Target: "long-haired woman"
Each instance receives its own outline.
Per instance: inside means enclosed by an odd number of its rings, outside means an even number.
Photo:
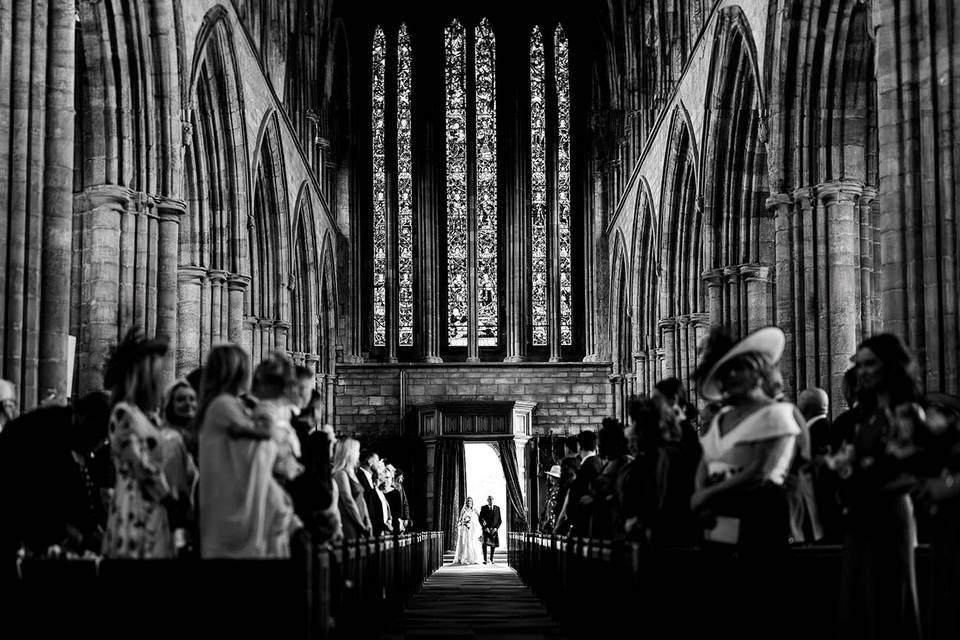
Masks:
[[[238,345],[226,344],[212,348],[203,371],[202,389],[198,420],[201,425],[199,435],[199,516],[202,557],[259,558],[270,557],[270,532],[267,526],[268,501],[275,493],[269,465],[255,464],[261,444],[270,434],[257,429],[247,406],[241,396],[247,389],[250,377],[250,365],[246,353]]]
[[[332,475],[338,491],[338,500],[344,539],[352,539],[369,536],[372,530],[371,522],[364,498],[362,486],[357,478],[356,471],[359,462],[360,446],[357,440],[350,438],[345,438],[336,443],[332,468]]]
[[[167,350],[167,341],[161,338],[148,340],[132,329],[114,350],[106,369],[104,383],[110,391],[113,405],[108,428],[108,435],[116,470],[115,486],[111,498],[103,546],[103,556],[111,558],[168,558],[174,556],[174,543],[167,506],[170,501],[170,490],[163,472],[164,454],[157,416],[161,400],[160,375],[160,358]]]

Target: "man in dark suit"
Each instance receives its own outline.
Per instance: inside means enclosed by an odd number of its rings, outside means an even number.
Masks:
[[[840,543],[843,537],[843,519],[842,508],[838,499],[838,489],[835,475],[824,467],[822,459],[831,452],[834,436],[831,422],[828,416],[829,406],[829,398],[825,390],[817,388],[803,390],[798,397],[798,408],[803,415],[810,442],[811,458],[813,462],[813,490],[823,532],[821,540],[827,543]]]
[[[559,518],[563,508],[567,495],[580,467],[578,436],[572,435],[564,438],[564,457],[560,463],[560,474],[558,482],[558,490],[554,515],[554,521],[559,523]],[[558,528],[556,533],[563,533]]]
[[[372,525],[372,536],[378,536],[391,533],[393,527],[388,524],[389,509],[382,491],[378,491],[382,463],[378,454],[370,450],[365,450],[360,453],[357,477],[364,491],[364,499],[366,503]]]
[[[580,467],[571,485],[557,525],[560,530],[568,523],[570,527],[570,535],[583,537],[588,534],[590,514],[588,507],[583,503],[585,498],[589,495],[592,482],[600,475],[602,464],[597,454],[597,434],[592,431],[582,431],[577,436],[579,447]]]
[[[384,491],[391,513],[394,533],[398,534],[407,532],[412,525],[409,514],[409,503],[403,485],[403,475],[402,471],[388,464],[387,468],[388,490]]]
[[[502,523],[500,508],[494,505],[494,498],[488,495],[487,504],[482,507],[479,514],[479,521],[481,525],[483,541],[482,546],[483,550],[484,564],[487,564],[487,554],[489,548],[490,560],[490,564],[494,564],[494,554],[495,550],[499,545],[498,530]]]

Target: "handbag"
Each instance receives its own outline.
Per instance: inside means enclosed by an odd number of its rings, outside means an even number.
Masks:
[[[736,544],[739,542],[740,524],[740,519],[738,518],[723,516],[716,516],[716,522],[713,527],[704,531],[704,539],[714,542],[725,544]]]

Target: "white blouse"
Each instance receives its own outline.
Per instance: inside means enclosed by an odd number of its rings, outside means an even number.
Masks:
[[[713,417],[708,431],[700,438],[703,451],[703,459],[710,475],[719,474],[728,477],[737,473],[749,464],[750,448],[736,446],[738,445],[773,439],[785,436],[793,436],[786,445],[777,451],[773,460],[768,464],[764,480],[768,480],[779,485],[783,484],[794,455],[796,444],[796,436],[800,436],[801,430],[794,416],[794,404],[778,401],[756,411],[745,418],[724,435],[720,434],[719,422],[722,416],[730,411],[731,407],[725,407]]]

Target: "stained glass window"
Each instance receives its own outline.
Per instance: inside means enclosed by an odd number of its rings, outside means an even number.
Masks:
[[[555,68],[558,121],[557,125],[558,145],[558,180],[557,184],[558,196],[559,255],[560,335],[561,345],[572,345],[572,323],[571,226],[571,181],[569,72],[568,67],[569,58],[567,37],[562,27],[558,25],[555,34]]]
[[[548,275],[546,137],[546,93],[544,44],[540,28],[535,25],[530,42],[530,66],[531,96],[530,123],[531,145],[531,202],[532,303],[531,307],[533,334],[532,339],[535,346],[547,345],[548,318],[548,302],[547,279]]]
[[[382,29],[378,27],[374,35],[372,49],[372,135],[373,197],[373,264],[374,286],[373,318],[374,330],[374,346],[384,346],[386,342],[386,284],[387,262],[387,219],[386,196],[385,129],[386,38]]]
[[[398,42],[397,109],[398,191],[398,261],[399,283],[398,291],[399,303],[398,315],[399,321],[399,346],[413,346],[413,319],[414,315],[413,286],[413,204],[411,99],[412,77],[411,69],[412,63],[411,42],[406,26],[401,24]]]
[[[449,346],[466,346],[468,335],[468,243],[467,188],[467,130],[466,71],[466,44],[465,29],[456,19],[445,31],[446,129],[447,270],[448,282],[447,288],[448,342]]]
[[[498,328],[497,223],[497,155],[496,132],[495,51],[495,38],[488,21],[484,19],[476,28],[475,62],[476,76],[476,147],[477,179],[476,192],[477,318],[478,346],[496,346],[498,342]]]

